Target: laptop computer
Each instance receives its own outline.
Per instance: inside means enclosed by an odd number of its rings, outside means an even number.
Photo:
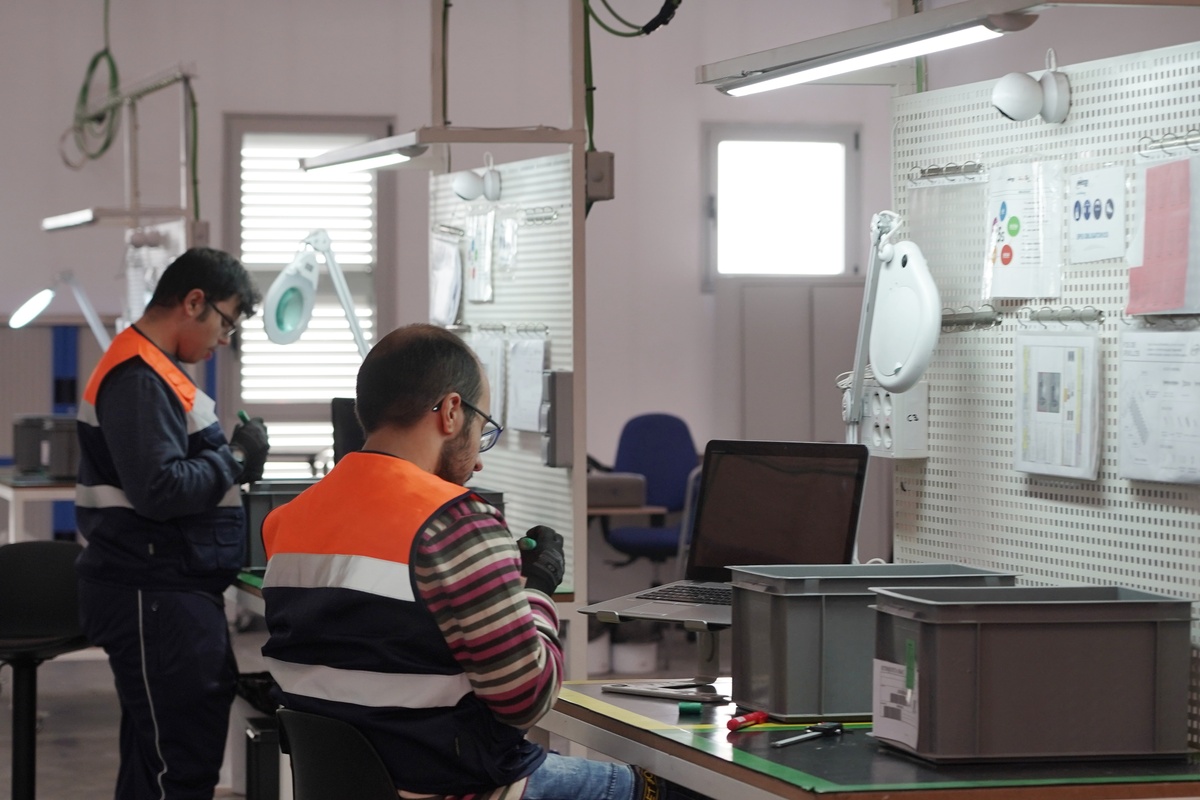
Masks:
[[[642,619],[684,623],[686,629],[702,631],[726,628],[732,623],[731,565],[847,564],[851,562],[865,482],[868,454],[866,445],[856,444],[768,441],[713,440],[706,446],[693,529],[683,580],[586,606],[579,610],[608,623]]]

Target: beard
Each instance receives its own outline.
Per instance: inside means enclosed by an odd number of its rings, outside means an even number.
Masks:
[[[474,472],[474,467],[477,455],[472,448],[472,426],[468,425],[461,430],[459,434],[444,443],[435,469],[434,474],[446,481],[459,485],[464,485]]]

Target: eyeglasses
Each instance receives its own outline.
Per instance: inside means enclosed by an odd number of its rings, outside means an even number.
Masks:
[[[231,334],[237,329],[237,322],[226,314],[213,303],[206,298],[205,304],[218,314],[223,323],[223,327],[222,332],[225,337]]]
[[[484,452],[494,447],[504,429],[492,418],[481,410],[459,397],[464,407],[483,417],[485,421],[481,432],[479,452]],[[438,403],[432,410],[436,412],[440,410],[442,404]]]

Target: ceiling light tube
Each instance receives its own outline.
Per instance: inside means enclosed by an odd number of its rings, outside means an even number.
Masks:
[[[1037,19],[1036,14],[1028,13],[1055,4],[1032,2],[1028,0],[966,0],[939,8],[897,17],[893,19],[801,42],[701,66],[696,69],[696,83],[715,85],[720,91],[733,95],[750,94],[799,83],[824,80],[995,37],[1001,34],[1026,29]],[[859,82],[851,78],[835,82]]]
[[[428,149],[427,145],[417,144],[414,135],[410,133],[384,138],[333,150],[310,157],[300,159],[300,168],[305,171],[332,169],[347,171],[357,171],[395,166],[408,161],[422,154]]]
[[[732,96],[744,96],[814,81],[921,56],[987,40],[1001,36],[1002,32],[981,24],[912,42],[890,46],[883,49],[850,57],[839,57],[817,64],[807,64],[798,69],[786,68],[751,77],[725,85],[717,86],[719,90]]]
[[[43,218],[41,226],[44,231],[60,230],[100,223],[118,223],[128,226],[137,224],[148,219],[167,218],[183,218],[189,216],[189,211],[180,207],[155,207],[140,207],[135,211],[128,208],[115,208],[93,207],[54,216]]]

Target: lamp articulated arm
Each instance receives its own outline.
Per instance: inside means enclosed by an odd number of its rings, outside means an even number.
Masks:
[[[308,235],[303,241],[325,257],[326,263],[334,288],[345,314],[361,357],[365,358],[369,350],[354,308],[353,299],[343,273],[333,254],[330,237],[324,229],[317,229]]]
[[[848,405],[845,411],[845,421],[852,426],[861,419],[864,375],[868,359],[868,350],[880,273],[879,262],[890,260],[892,248],[889,239],[899,226],[901,218],[894,212],[884,210],[873,215],[870,227],[871,241],[871,252],[868,260],[866,277]]]

